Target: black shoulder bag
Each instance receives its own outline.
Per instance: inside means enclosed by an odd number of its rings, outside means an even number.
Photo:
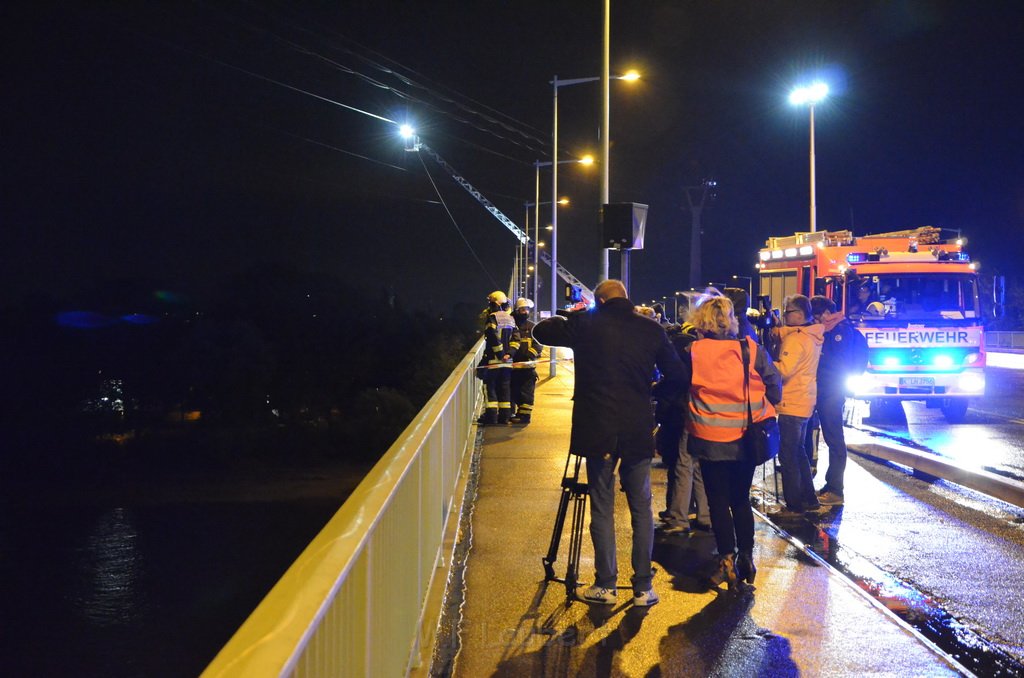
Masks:
[[[747,408],[747,424],[741,440],[747,458],[753,460],[756,466],[762,464],[776,457],[780,447],[780,432],[777,419],[775,416],[753,423],[749,387],[750,354],[747,338],[739,339],[742,355],[744,374],[744,390]]]

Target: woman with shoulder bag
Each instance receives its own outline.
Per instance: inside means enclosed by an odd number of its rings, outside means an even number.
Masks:
[[[756,462],[747,452],[742,438],[750,420],[756,423],[776,417],[774,406],[781,398],[781,381],[770,358],[757,343],[747,338],[736,341],[737,325],[732,303],[724,296],[707,300],[693,311],[689,320],[702,338],[691,344],[686,365],[690,375],[689,416],[687,422],[689,434],[688,450],[700,463],[710,508],[711,521],[720,562],[708,580],[714,588],[725,582],[730,590],[738,590],[740,580],[753,584],[756,572],[752,556],[754,541],[754,522],[749,497]],[[748,351],[743,351],[741,341],[747,344]],[[745,376],[745,362],[750,366]]]

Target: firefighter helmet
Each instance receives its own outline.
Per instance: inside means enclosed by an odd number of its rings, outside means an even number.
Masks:
[[[523,308],[530,309],[534,308],[534,302],[526,298],[520,298],[516,300],[515,307],[515,311]]]
[[[498,290],[491,293],[487,298],[488,302],[496,304],[497,306],[501,306],[505,305],[508,301],[507,296],[502,291]]]

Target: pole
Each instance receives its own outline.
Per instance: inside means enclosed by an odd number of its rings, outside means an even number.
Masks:
[[[517,294],[523,296],[528,296],[529,266],[529,234],[530,218],[529,203],[525,204],[525,212],[524,231],[525,237],[521,247],[522,251],[520,276],[521,276],[519,288]]]
[[[810,116],[810,232],[816,232],[816,198],[815,193],[816,189],[815,184],[815,149],[814,126],[814,107],[813,103],[809,106]]]
[[[539,211],[540,203],[539,199],[540,195],[540,165],[539,161],[535,161],[535,190],[534,213],[534,265],[533,292],[532,299],[535,305],[535,319],[539,319],[540,309],[540,302],[538,297],[539,289],[539,277],[540,273],[539,260]]]
[[[690,270],[689,283],[691,288],[699,287],[702,274],[701,267],[701,214],[703,206],[703,196],[699,203],[695,203],[691,194],[691,188],[687,187],[685,191],[691,214],[690,262]]]
[[[557,185],[558,163],[558,90],[559,84],[557,74],[553,79],[553,126],[552,141],[553,145],[552,156],[552,192],[551,196],[552,214],[552,228],[550,241],[551,273],[551,315],[555,316],[557,309],[557,290],[558,286],[557,273],[557,220],[558,196]],[[553,346],[549,348],[550,354],[550,364],[549,377],[556,377],[557,353],[557,348]]]
[[[601,82],[602,96],[602,121],[600,133],[601,139],[601,185],[599,209],[609,202],[609,179],[610,175],[609,156],[610,110],[610,12],[610,0],[604,0],[603,44]],[[604,243],[603,234],[599,234],[600,246],[600,253],[599,282],[608,279],[609,271],[609,251]]]

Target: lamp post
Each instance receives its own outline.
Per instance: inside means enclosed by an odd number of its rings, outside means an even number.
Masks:
[[[569,203],[568,198],[561,198],[557,202],[549,201],[540,202],[540,168],[545,167],[554,167],[553,173],[557,172],[556,165],[551,161],[535,161],[535,199],[533,203],[527,203],[528,206],[534,206],[535,233],[534,242],[539,242],[539,206],[543,204],[552,204],[553,221],[557,219],[557,205],[565,205]],[[578,159],[558,161],[557,165],[566,164],[592,165],[594,161],[593,157],[588,154]],[[557,282],[556,260],[553,252],[552,257],[552,285],[553,289],[551,313],[553,316],[556,310],[554,289]],[[535,277],[533,300],[538,313],[540,309],[539,306],[537,281]],[[535,255],[534,260],[535,272],[539,275],[539,255],[535,248]],[[554,224],[550,229],[554,231]],[[552,235],[552,242],[554,245],[554,239]],[[556,196],[557,192],[551,195]]]
[[[814,129],[814,106],[828,95],[829,89],[827,85],[820,81],[815,81],[810,86],[798,87],[790,92],[789,101],[792,105],[808,105],[810,124],[810,152],[809,156],[810,172],[810,231],[815,232],[816,228],[815,146]]]
[[[535,302],[535,313],[539,313],[538,293],[539,271],[539,252],[538,245],[543,246],[543,243],[539,239],[539,206],[551,204],[551,201],[543,201],[541,202],[528,202],[524,204],[528,213],[530,208],[534,208],[536,216],[534,224],[534,233],[533,237],[534,247],[534,254],[533,261],[528,270],[535,272],[531,296],[529,288],[524,288],[524,294],[527,294]],[[564,206],[570,204],[569,198],[562,198],[557,203]],[[526,233],[529,238],[529,217],[527,217],[527,228]],[[573,161],[560,161],[563,162],[575,162]]]
[[[747,281],[748,285],[748,298],[753,300],[752,287],[752,277],[748,276],[736,275],[732,275],[732,279],[736,280],[743,279]]]
[[[556,74],[551,82],[553,89],[552,178],[552,196],[557,196],[558,132],[558,88],[602,80],[604,76],[560,80]],[[608,201],[607,185],[608,177],[608,98],[605,96],[603,104],[603,127],[601,131],[602,151],[602,183],[601,206]],[[551,312],[555,313],[557,301],[557,206],[553,205],[552,213],[551,262],[552,273]],[[602,242],[600,280],[607,279],[608,267],[607,251]],[[623,75],[612,76],[608,79],[615,79],[633,81],[639,79],[640,75],[634,70]],[[555,349],[551,348],[550,376],[555,376],[556,372]]]

